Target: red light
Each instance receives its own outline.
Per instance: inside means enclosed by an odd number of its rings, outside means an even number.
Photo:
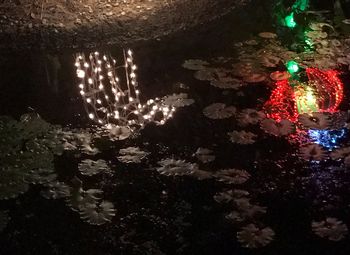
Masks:
[[[308,79],[307,86],[311,87],[315,93],[319,110],[321,112],[336,112],[343,99],[343,84],[337,75],[339,75],[338,71],[332,70],[322,71],[315,68],[307,68],[306,72]],[[298,111],[295,99],[295,92],[287,80],[276,81],[276,88],[273,90],[269,99],[264,106],[264,110],[268,118],[272,118],[278,121],[285,119],[295,122],[298,117]]]

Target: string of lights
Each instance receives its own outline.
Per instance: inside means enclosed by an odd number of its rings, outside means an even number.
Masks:
[[[124,126],[132,129],[141,128],[147,123],[152,122],[159,124],[164,124],[174,113],[175,107],[168,106],[163,103],[162,99],[157,98],[147,100],[144,104],[140,100],[140,91],[138,87],[137,77],[136,73],[137,67],[134,63],[132,50],[128,50],[127,52],[123,51],[123,60],[120,64],[111,56],[97,52],[91,53],[87,56],[82,53],[77,54],[75,60],[76,73],[79,83],[80,94],[83,100],[85,109],[90,119],[101,125],[103,125],[110,129],[114,126]]]

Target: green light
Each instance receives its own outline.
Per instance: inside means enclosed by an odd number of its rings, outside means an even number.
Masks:
[[[309,6],[309,0],[297,0],[292,7],[292,11],[293,10],[305,11]]]
[[[299,71],[299,66],[297,62],[290,60],[292,61],[288,61],[286,64],[287,69],[290,74],[293,74]]]
[[[284,22],[285,20],[285,25],[290,28],[292,28],[296,27],[297,24],[294,19],[294,13],[292,12],[291,14],[285,17]]]

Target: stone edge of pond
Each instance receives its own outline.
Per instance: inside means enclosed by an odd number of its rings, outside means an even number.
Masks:
[[[33,28],[17,26],[0,25],[0,49],[49,49],[80,48],[94,48],[99,46],[116,44],[121,46],[147,40],[156,39],[177,32],[201,25],[223,16],[231,11],[240,5],[243,5],[248,1],[242,0],[236,2],[231,0],[185,0],[176,2],[167,8],[160,9],[155,13],[153,13],[145,19],[136,16],[122,19],[99,20],[95,23],[83,24],[72,29],[68,29],[43,25]]]

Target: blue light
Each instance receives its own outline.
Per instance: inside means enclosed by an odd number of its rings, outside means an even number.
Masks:
[[[313,129],[308,130],[308,132],[309,136],[314,143],[321,145],[329,150],[339,147],[338,145],[341,139],[345,137],[347,132],[347,128],[342,128],[344,129],[336,130],[311,130]]]

